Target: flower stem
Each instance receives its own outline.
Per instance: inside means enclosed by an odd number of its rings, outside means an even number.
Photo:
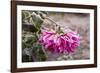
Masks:
[[[44,18],[47,19],[54,23],[55,24],[57,25],[55,26],[59,26],[55,21],[47,17]]]
[[[46,17],[44,18],[54,23],[55,25],[56,23],[55,28],[56,32],[59,33],[60,33],[61,29],[62,28],[58,25],[60,24],[58,24],[53,20],[48,17]]]

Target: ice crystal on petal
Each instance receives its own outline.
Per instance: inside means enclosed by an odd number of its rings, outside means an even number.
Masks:
[[[72,32],[72,31],[65,34],[57,34],[53,32],[47,31],[43,31],[39,39],[40,45],[41,43],[44,47],[52,52],[61,53],[70,53],[74,52],[75,49],[79,46],[80,42],[80,37],[74,32]]]

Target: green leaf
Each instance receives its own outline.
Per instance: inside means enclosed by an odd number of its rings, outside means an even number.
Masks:
[[[34,44],[33,47],[33,54],[34,54],[37,61],[46,61],[47,57],[45,53],[45,51],[43,51],[43,49],[41,45],[39,44]]]
[[[25,42],[22,41],[22,49],[26,48],[26,46]]]
[[[30,17],[30,12],[28,11],[23,10],[22,13],[22,19],[28,19],[26,18]]]
[[[41,15],[36,15],[33,11],[32,16],[33,24],[35,28],[39,29],[40,28],[42,23],[43,23],[43,19],[39,16]]]
[[[30,48],[25,48],[24,50],[23,48],[22,55],[22,62],[32,62],[33,61],[32,56],[32,49]]]
[[[45,15],[46,16],[47,15],[47,12],[44,11],[28,11],[28,10],[24,10],[22,11],[22,21],[23,21],[23,23],[25,23],[25,24],[33,24],[32,28],[33,27],[33,30],[32,30],[33,32],[40,32],[40,27],[41,27],[41,25],[43,23],[44,17],[43,16]],[[34,30],[34,31],[33,30]]]
[[[28,33],[27,35],[22,37],[22,47],[25,48],[30,48],[33,44],[33,43],[37,42],[38,38],[38,35],[37,37],[36,33],[29,35]]]
[[[47,57],[43,50],[41,48],[38,52],[37,56],[40,62],[41,61],[45,61],[47,58]]]

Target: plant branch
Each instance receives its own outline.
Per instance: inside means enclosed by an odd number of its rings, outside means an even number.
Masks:
[[[59,30],[63,32],[61,29],[62,28],[58,25],[60,24],[58,24],[53,20],[48,17],[46,17],[44,18],[54,23],[55,24],[56,24],[55,28],[56,32],[60,33],[62,32],[59,32]],[[57,26],[58,26],[58,27],[57,28]]]
[[[57,25],[55,26],[59,26],[56,22],[48,17],[45,17],[45,19],[47,19],[54,23],[55,24]]]

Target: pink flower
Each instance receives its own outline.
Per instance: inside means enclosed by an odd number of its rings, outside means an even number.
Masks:
[[[61,53],[70,53],[74,52],[75,49],[79,46],[80,42],[80,37],[74,32],[69,32],[65,34],[63,34],[61,35],[54,32],[49,32],[45,31],[44,33],[43,31],[39,39],[40,45],[41,43],[44,47],[52,52]]]

